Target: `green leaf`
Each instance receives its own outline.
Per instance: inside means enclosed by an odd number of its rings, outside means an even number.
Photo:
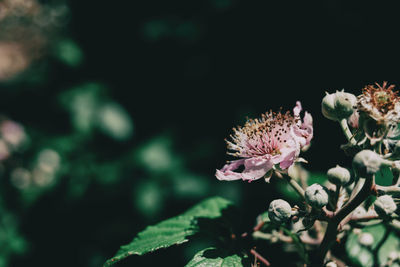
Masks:
[[[131,255],[142,255],[146,253],[154,251],[161,248],[166,248],[176,244],[180,244],[188,241],[188,237],[196,233],[197,232],[194,225],[192,225],[192,220],[193,218],[185,216],[179,216],[164,221],[156,225],[147,227],[144,231],[140,232],[136,238],[129,244],[121,247],[115,256],[106,262],[104,266],[109,266]]]
[[[222,211],[226,209],[233,204],[232,203],[232,202],[220,197],[213,197],[203,201],[190,209],[183,214],[187,216],[192,216],[212,219],[217,218],[222,216]]]
[[[378,185],[387,186],[391,185],[393,180],[393,175],[389,167],[388,166],[384,166],[386,167],[383,167],[377,172],[375,177],[375,181]]]
[[[390,253],[400,246],[400,241],[394,233],[390,233],[388,237],[384,242],[379,248],[377,252],[377,261],[379,262],[374,262],[374,253],[385,234],[385,226],[381,224],[377,225],[366,227],[362,229],[362,233],[369,233],[373,236],[374,240],[373,245],[369,248],[364,246],[359,243],[359,234],[351,233],[348,238],[346,244],[346,250],[349,257],[353,264],[357,266],[369,267],[370,266],[379,266],[387,261],[387,259]]]
[[[103,266],[109,266],[131,255],[141,255],[160,249],[187,242],[189,237],[195,234],[201,230],[197,222],[197,218],[215,219],[219,218],[223,215],[223,211],[233,204],[229,201],[219,197],[213,197],[204,201],[190,209],[182,215],[165,220],[153,226],[149,226],[143,231],[138,234],[130,244],[121,247],[115,256],[107,261]]]
[[[223,251],[213,248],[207,248],[197,253],[193,258],[185,267],[207,267],[211,266],[228,267],[241,267],[243,266],[242,262],[242,258],[237,254],[233,254],[229,255],[227,252]]]

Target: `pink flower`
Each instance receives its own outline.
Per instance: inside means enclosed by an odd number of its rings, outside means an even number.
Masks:
[[[228,150],[232,150],[228,154],[242,159],[231,161],[220,170],[215,171],[217,179],[230,181],[239,179],[251,181],[261,178],[272,170],[285,171],[296,161],[300,153],[301,148],[309,145],[313,135],[312,116],[306,111],[302,122],[300,117],[300,113],[302,109],[301,104],[298,100],[293,110],[293,116],[288,111],[284,114],[281,113],[269,112],[262,115],[261,119],[249,119],[243,127],[233,128],[234,133],[231,137],[231,141],[227,141]],[[244,164],[244,170],[240,173],[234,171]]]

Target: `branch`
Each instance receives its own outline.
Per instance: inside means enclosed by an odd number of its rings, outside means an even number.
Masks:
[[[269,261],[263,257],[257,252],[253,249],[251,249],[250,252],[252,255],[266,266],[270,266],[271,265]]]
[[[365,182],[362,188],[354,198],[349,201],[340,209],[334,214],[333,218],[329,221],[327,229],[323,240],[312,261],[311,266],[323,266],[324,261],[326,254],[334,242],[335,242],[339,224],[346,217],[357,207],[369,196],[372,191],[374,183],[374,178],[370,178],[365,180]]]

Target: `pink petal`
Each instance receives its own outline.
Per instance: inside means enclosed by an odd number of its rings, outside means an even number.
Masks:
[[[238,160],[231,161],[227,164],[225,164],[221,170],[223,172],[236,170],[239,167],[244,164],[245,160],[246,159],[240,159]]]
[[[302,110],[301,102],[299,100],[298,102],[297,100],[296,105],[293,109],[294,117],[299,117],[300,115],[300,113]]]
[[[269,159],[262,158],[260,157],[256,157],[258,158],[254,158],[246,159],[244,164],[246,169],[242,172],[242,176],[243,180],[253,180],[261,178],[271,169],[272,169],[273,165],[272,161]]]
[[[223,172],[219,170],[216,170],[216,174],[215,175],[218,180],[223,180],[230,181],[242,179],[242,175],[240,173],[232,172],[234,171],[229,171]]]
[[[296,151],[294,150],[285,155],[283,159],[280,163],[280,167],[281,169],[285,169],[289,168],[293,164],[296,159]]]

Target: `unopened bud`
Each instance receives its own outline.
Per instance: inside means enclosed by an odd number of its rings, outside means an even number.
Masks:
[[[275,223],[280,224],[288,221],[292,215],[292,209],[289,203],[284,200],[280,199],[275,199],[277,200],[274,200],[270,203],[268,211],[268,215],[271,221]]]
[[[367,214],[367,211],[364,207],[360,206],[359,206],[354,210],[353,215],[355,217],[359,217],[363,216]]]
[[[356,103],[356,98],[353,94],[347,93],[343,91],[338,91],[333,94],[327,94],[323,99],[321,105],[322,112],[325,117],[331,120],[338,121],[345,119],[349,117],[353,114],[354,110],[354,106]]]
[[[379,215],[384,216],[390,215],[396,211],[397,207],[392,197],[388,195],[385,195],[378,197],[374,203],[375,209],[375,210]]]
[[[353,166],[354,170],[358,176],[358,177],[367,178],[371,177],[373,175],[380,170],[381,166],[387,166],[391,165],[391,161],[383,159],[376,153],[370,150],[363,150],[358,153],[357,153],[353,159]]]
[[[350,172],[345,168],[341,167],[338,164],[336,167],[329,169],[327,173],[328,179],[331,183],[338,185],[343,185],[347,184],[350,180],[351,176]]]
[[[353,114],[355,105],[357,100],[355,96],[352,94],[343,92],[342,90],[341,92],[336,92],[335,107],[338,119],[348,118]]]
[[[325,264],[325,267],[337,267],[337,264],[333,261],[329,261],[329,262]]]
[[[358,240],[361,245],[369,247],[370,246],[374,243],[374,236],[373,238],[372,234],[368,233],[362,233],[359,237],[359,239]]]
[[[329,200],[329,197],[327,192],[321,185],[317,184],[314,184],[306,188],[305,193],[305,198],[307,203],[313,207],[319,209],[327,205]]]

